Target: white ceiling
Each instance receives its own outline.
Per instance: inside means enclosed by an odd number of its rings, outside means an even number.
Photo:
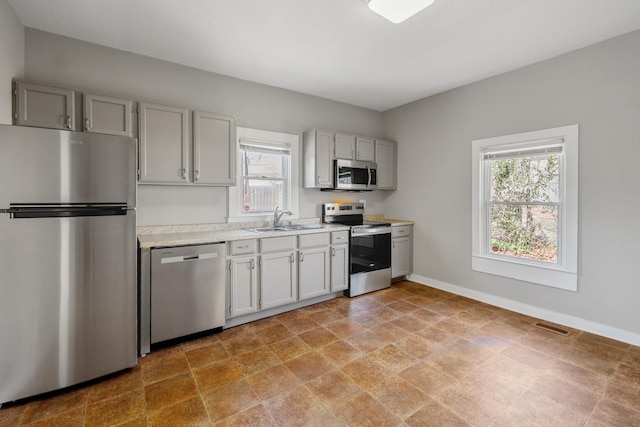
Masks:
[[[381,111],[533,63],[640,28],[640,0],[436,0],[433,5],[401,24],[392,24],[369,10],[364,0],[8,0],[25,26],[243,79],[314,95]]]

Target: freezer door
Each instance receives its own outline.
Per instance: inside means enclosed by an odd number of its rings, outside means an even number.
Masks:
[[[0,348],[0,403],[34,395],[68,386],[136,365],[137,361],[136,318],[136,262],[135,211],[128,211],[126,215],[12,219],[7,215],[0,215],[0,333],[3,342]]]
[[[136,139],[125,137],[14,126],[0,125],[0,209],[7,208],[10,204],[55,203],[119,203],[134,208],[136,203]]]

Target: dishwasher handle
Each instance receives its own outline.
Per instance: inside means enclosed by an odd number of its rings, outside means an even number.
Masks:
[[[161,258],[161,264],[179,263],[180,262],[195,261],[207,259],[213,259],[218,257],[218,253],[206,253],[191,255],[181,256],[165,257]]]

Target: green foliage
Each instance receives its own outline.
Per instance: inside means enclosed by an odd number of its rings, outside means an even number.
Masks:
[[[491,247],[494,252],[526,258],[555,261],[557,257],[557,207],[538,203],[555,203],[559,198],[558,172],[559,168],[559,155],[548,155],[497,159],[491,160]]]

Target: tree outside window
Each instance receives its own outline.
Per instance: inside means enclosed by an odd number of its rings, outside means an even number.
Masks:
[[[560,193],[559,176],[560,153],[542,155],[506,156],[485,160],[489,162],[490,180],[488,205],[490,222],[490,251],[496,254],[552,263],[558,263],[558,221]]]

